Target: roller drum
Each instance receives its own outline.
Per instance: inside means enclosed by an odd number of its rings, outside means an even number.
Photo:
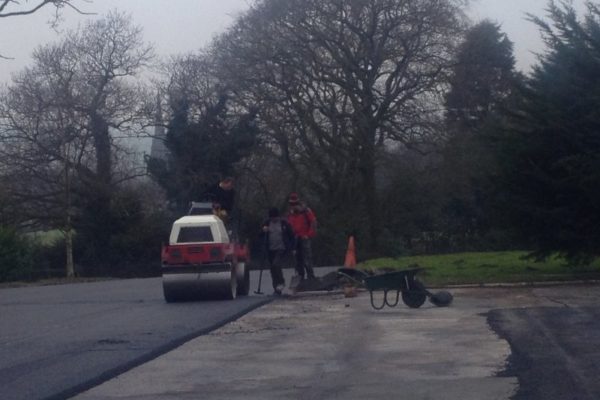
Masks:
[[[163,289],[166,302],[193,300],[231,299],[235,299],[237,292],[237,285],[238,279],[232,267],[229,271],[198,273],[199,272],[177,273],[163,273]]]

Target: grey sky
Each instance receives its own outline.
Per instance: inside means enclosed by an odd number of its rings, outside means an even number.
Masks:
[[[247,9],[251,0],[94,0],[90,3],[80,0],[80,8],[101,15],[114,8],[133,14],[134,22],[143,27],[146,40],[154,44],[158,55],[163,56],[194,51],[207,44],[214,35],[224,30],[230,25],[237,15]],[[535,59],[532,52],[539,51],[543,48],[537,29],[524,18],[526,12],[542,16],[547,5],[547,0],[473,0],[470,15],[476,20],[487,18],[497,21],[515,44],[515,52],[518,68],[527,71]],[[59,35],[46,24],[52,14],[49,9],[30,16],[9,18],[0,21],[0,54],[14,58],[14,60],[0,60],[0,82],[9,82],[11,73],[19,70],[30,61],[30,55],[37,45],[56,40]],[[67,9],[64,14],[64,20],[59,29],[66,30],[94,16],[79,15]],[[583,0],[573,0],[578,9],[583,9]]]

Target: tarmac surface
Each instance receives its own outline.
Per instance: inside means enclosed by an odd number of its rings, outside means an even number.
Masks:
[[[597,313],[592,313],[600,298],[600,286],[573,286],[506,288],[471,288],[451,289],[455,302],[448,308],[438,308],[429,303],[418,309],[410,309],[402,304],[379,311],[372,310],[367,291],[349,298],[338,292],[325,295],[304,294],[277,299],[210,333],[195,339],[170,352],[75,397],[79,400],[114,399],[124,400],[143,399],[375,399],[392,398],[396,399],[495,400],[516,398],[539,399],[585,399],[600,398],[598,385],[593,383],[599,360]],[[592,347],[585,351],[571,351],[572,344],[586,342]],[[575,314],[579,319],[572,332],[564,331]],[[563,390],[554,388],[562,380],[569,386]]]
[[[251,310],[271,300],[266,296],[244,296],[234,301],[209,301],[168,304],[164,301],[160,277],[146,279],[112,280],[85,283],[0,289],[0,400],[61,400],[77,394],[170,351],[189,341],[246,314]]]

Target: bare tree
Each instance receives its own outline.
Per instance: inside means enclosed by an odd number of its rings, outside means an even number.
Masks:
[[[219,101],[219,97],[225,92],[224,84],[219,81],[216,72],[216,67],[214,61],[209,54],[203,52],[196,54],[189,54],[173,57],[164,66],[165,75],[167,79],[163,84],[161,89],[169,103],[167,109],[176,107],[175,103],[184,102],[189,105],[188,116],[191,121],[197,120],[208,108],[212,107]]]
[[[224,77],[237,91],[241,104],[260,104],[260,119],[269,135],[268,143],[273,151],[297,176],[295,185],[305,187],[319,196],[329,207],[328,212],[343,210],[349,214],[342,218],[348,229],[359,228],[376,244],[380,222],[376,180],[378,153],[389,141],[412,145],[426,141],[435,130],[432,122],[441,116],[441,92],[451,65],[454,48],[463,29],[462,1],[444,0],[293,0],[286,1],[262,0],[213,46]]]
[[[74,131],[70,117],[65,115],[62,110],[53,107],[49,104],[38,104],[37,117],[34,123],[38,128],[30,130],[7,130],[4,143],[0,148],[0,154],[3,159],[3,164],[11,168],[3,173],[10,178],[10,185],[5,188],[13,214],[21,217],[21,224],[28,224],[32,228],[58,228],[64,233],[67,259],[66,272],[68,276],[74,276],[74,269],[72,253],[73,245],[73,218],[76,217],[73,202],[76,172],[87,169],[86,163],[89,157],[90,148],[85,139],[77,136]],[[9,93],[12,110],[12,124],[17,125],[19,117],[29,113],[31,104],[27,95],[17,98]]]
[[[60,22],[62,17],[62,10],[65,8],[69,8],[80,14],[90,15],[94,13],[86,12],[79,8],[76,4],[83,2],[91,4],[92,0],[39,0],[31,2],[27,0],[24,2],[16,0],[0,0],[0,18],[9,18],[29,15],[35,13],[46,6],[50,6],[54,7],[54,13],[52,17],[48,22],[53,28],[56,28]],[[11,57],[7,57],[6,55],[0,54],[0,59],[11,59]]]
[[[144,95],[134,79],[151,59],[152,49],[143,43],[140,29],[132,25],[129,17],[113,12],[103,19],[89,23],[75,32],[70,32],[61,43],[40,47],[34,54],[33,65],[18,74],[3,96],[0,103],[0,150],[5,168],[22,183],[13,187],[12,196],[25,211],[27,221],[64,230],[68,243],[73,226],[93,235],[98,252],[105,250],[110,236],[109,222],[112,193],[121,181],[132,177],[131,173],[117,172],[114,164],[122,149],[114,137],[116,133],[131,134],[145,117],[143,106]],[[73,274],[72,265],[67,267],[67,274]]]
[[[28,15],[32,14],[45,7],[46,6],[51,6],[55,7],[55,18],[50,22],[55,23],[60,19],[60,13],[64,7],[70,8],[82,14],[87,14],[74,4],[81,2],[91,3],[91,0],[39,0],[31,2],[27,0],[23,3],[22,1],[14,0],[2,0],[0,3],[0,18],[4,18]]]

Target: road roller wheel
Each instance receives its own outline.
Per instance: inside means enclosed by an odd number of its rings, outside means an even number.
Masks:
[[[226,299],[230,300],[234,300],[237,296],[238,287],[237,282],[238,282],[237,275],[235,269],[232,269],[231,274],[231,276],[226,294]]]
[[[237,263],[237,275],[238,279],[237,286],[237,296],[246,296],[249,294],[250,284],[250,272],[248,267],[243,263]]]
[[[180,297],[173,288],[169,288],[163,281],[163,292],[165,300],[167,303],[171,303],[180,301]]]

